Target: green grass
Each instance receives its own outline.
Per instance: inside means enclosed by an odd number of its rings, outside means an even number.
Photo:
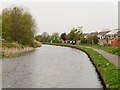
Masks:
[[[78,45],[63,44],[51,44],[54,45],[65,46],[75,48],[83,51],[86,52],[91,59],[93,63],[97,69],[97,70],[100,74],[101,78],[102,76],[103,81],[105,84],[106,88],[113,89],[111,90],[115,89],[113,90],[118,90],[119,87],[120,89],[119,85],[120,86],[118,82],[120,82],[120,78],[118,77],[119,75],[117,74],[120,74],[120,69],[119,69],[114,65],[108,61],[108,60],[98,53],[90,48],[86,48],[82,46]]]
[[[86,51],[89,55],[96,66],[101,74],[101,76],[102,76],[107,88],[117,88],[118,86],[118,79],[119,79],[120,82],[120,78],[118,78],[118,74],[118,70],[117,67],[110,63],[109,61],[99,54],[91,49],[80,47],[82,49]]]
[[[120,56],[120,52],[119,47],[109,46],[104,46],[96,45],[92,45],[88,44],[90,45],[86,44],[81,45],[84,46],[90,46],[91,47],[100,49],[112,54]]]

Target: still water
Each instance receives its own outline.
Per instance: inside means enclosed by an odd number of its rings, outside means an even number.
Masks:
[[[55,46],[49,45],[43,45],[42,47],[38,48],[33,52],[26,54],[26,55],[15,58],[5,59],[2,60],[2,87],[5,88],[102,88],[101,82],[99,79],[94,67],[90,61],[87,55],[83,52],[82,51],[66,47]]]

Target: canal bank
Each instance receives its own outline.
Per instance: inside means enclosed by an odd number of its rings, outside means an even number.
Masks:
[[[103,85],[105,89],[109,89],[113,90],[111,89],[116,89],[118,90],[120,88],[119,81],[120,83],[119,72],[120,74],[119,70],[120,71],[116,66],[111,63],[101,55],[98,53],[89,48],[81,47],[78,45],[63,44],[57,44],[53,43],[55,44],[48,43],[51,45],[64,46],[78,49],[83,51],[87,54],[94,66],[95,67],[100,79],[101,79]]]
[[[0,55],[1,55],[0,58],[13,58],[26,54],[35,50],[35,48],[40,47],[41,47],[42,44],[40,42],[36,41],[34,41],[34,45],[33,46],[23,45],[16,42],[10,42],[12,43],[6,42],[2,43],[2,47],[0,47],[1,54]]]

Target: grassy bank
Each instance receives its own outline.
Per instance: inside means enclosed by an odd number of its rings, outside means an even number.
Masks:
[[[90,46],[91,47],[100,49],[112,54],[120,56],[120,52],[119,47],[110,46],[106,46],[96,45],[86,44],[81,45],[84,46]]]
[[[36,46],[34,47],[26,46],[16,43],[2,43],[2,48],[1,46],[2,50],[1,48],[2,55],[0,55],[4,58],[11,58],[16,57],[22,55],[26,53],[28,53],[35,50],[35,47],[39,47],[41,46],[41,44],[37,42],[36,41],[34,46]]]
[[[119,71],[118,68],[111,63],[106,59],[98,53],[93,50],[89,48],[86,48],[79,45],[75,45],[65,44],[50,44],[52,45],[65,46],[74,48],[84,51],[90,58],[93,64],[98,72],[99,76],[101,77],[103,82],[104,82],[105,86],[105,88],[113,89],[118,90],[119,84],[118,82],[120,82],[120,77],[119,79],[118,74],[120,73],[120,69]]]

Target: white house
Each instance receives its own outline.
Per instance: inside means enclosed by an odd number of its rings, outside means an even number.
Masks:
[[[97,36],[100,38],[98,39],[105,39],[106,38],[106,34],[110,32],[110,30],[106,31],[99,32]]]
[[[120,30],[119,29],[115,29],[110,32],[105,35],[110,39],[112,39],[120,37]]]

